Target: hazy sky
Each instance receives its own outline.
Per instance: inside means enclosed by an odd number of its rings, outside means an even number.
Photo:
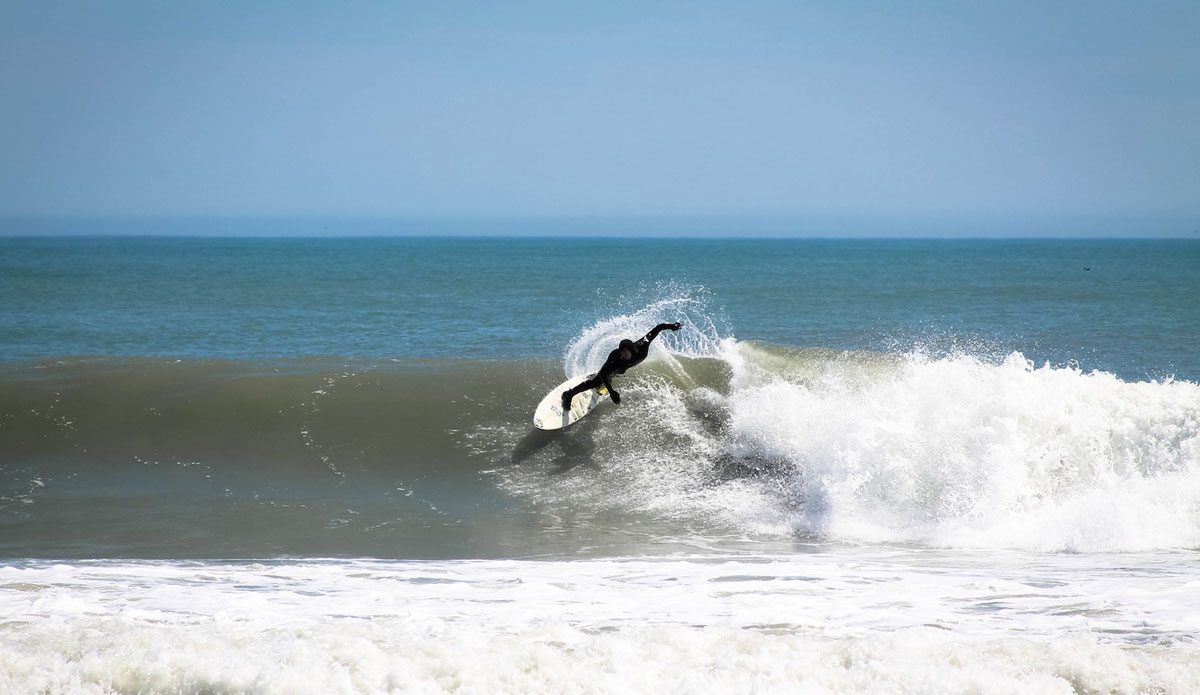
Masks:
[[[569,216],[606,215],[1165,215],[1185,218],[1200,213],[1200,2],[617,2],[250,2],[6,0],[0,7],[0,215]]]

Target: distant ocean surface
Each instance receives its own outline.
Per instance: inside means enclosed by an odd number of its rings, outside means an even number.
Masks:
[[[7,693],[708,692],[811,693],[1187,693],[1200,691],[1200,245],[1192,240],[868,240],[0,237],[0,691]],[[561,433],[538,432],[530,424],[535,403],[564,378],[594,371],[618,340],[679,319],[684,330],[661,335],[647,361],[616,383],[624,397]]]

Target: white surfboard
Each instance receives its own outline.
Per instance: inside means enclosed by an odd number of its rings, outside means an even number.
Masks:
[[[566,427],[578,421],[609,395],[604,385],[577,394],[573,397],[570,409],[564,413],[561,406],[561,397],[564,391],[594,376],[590,375],[569,379],[552,390],[544,397],[535,410],[534,423],[535,427],[545,430],[554,430]]]

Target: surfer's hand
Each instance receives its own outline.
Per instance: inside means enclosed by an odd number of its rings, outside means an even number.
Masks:
[[[610,391],[610,397],[614,403],[619,405],[620,401],[620,394],[615,391]]]
[[[682,323],[677,321],[672,324],[671,323],[670,329],[674,331],[679,331],[682,327]]]

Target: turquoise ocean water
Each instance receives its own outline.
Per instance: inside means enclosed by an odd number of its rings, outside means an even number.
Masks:
[[[6,692],[1075,692],[1185,693],[1200,689],[1200,264],[1200,243],[1186,240],[725,240],[721,239],[0,237],[0,637],[0,688]],[[659,338],[648,360],[617,383],[624,397],[558,434],[532,428],[533,405],[559,381],[594,370],[617,341],[677,319],[685,329]]]
[[[1200,321],[1200,244],[1190,241],[699,240],[553,239],[386,239],[10,238],[0,240],[0,357],[8,361],[78,355],[253,359],[287,357],[557,359],[582,330],[598,320],[669,298],[700,298],[722,334],[779,345],[888,352],[924,346],[936,353],[957,350],[995,355],[1018,349],[1032,360],[1107,370],[1128,378],[1200,378],[1195,327]]]

